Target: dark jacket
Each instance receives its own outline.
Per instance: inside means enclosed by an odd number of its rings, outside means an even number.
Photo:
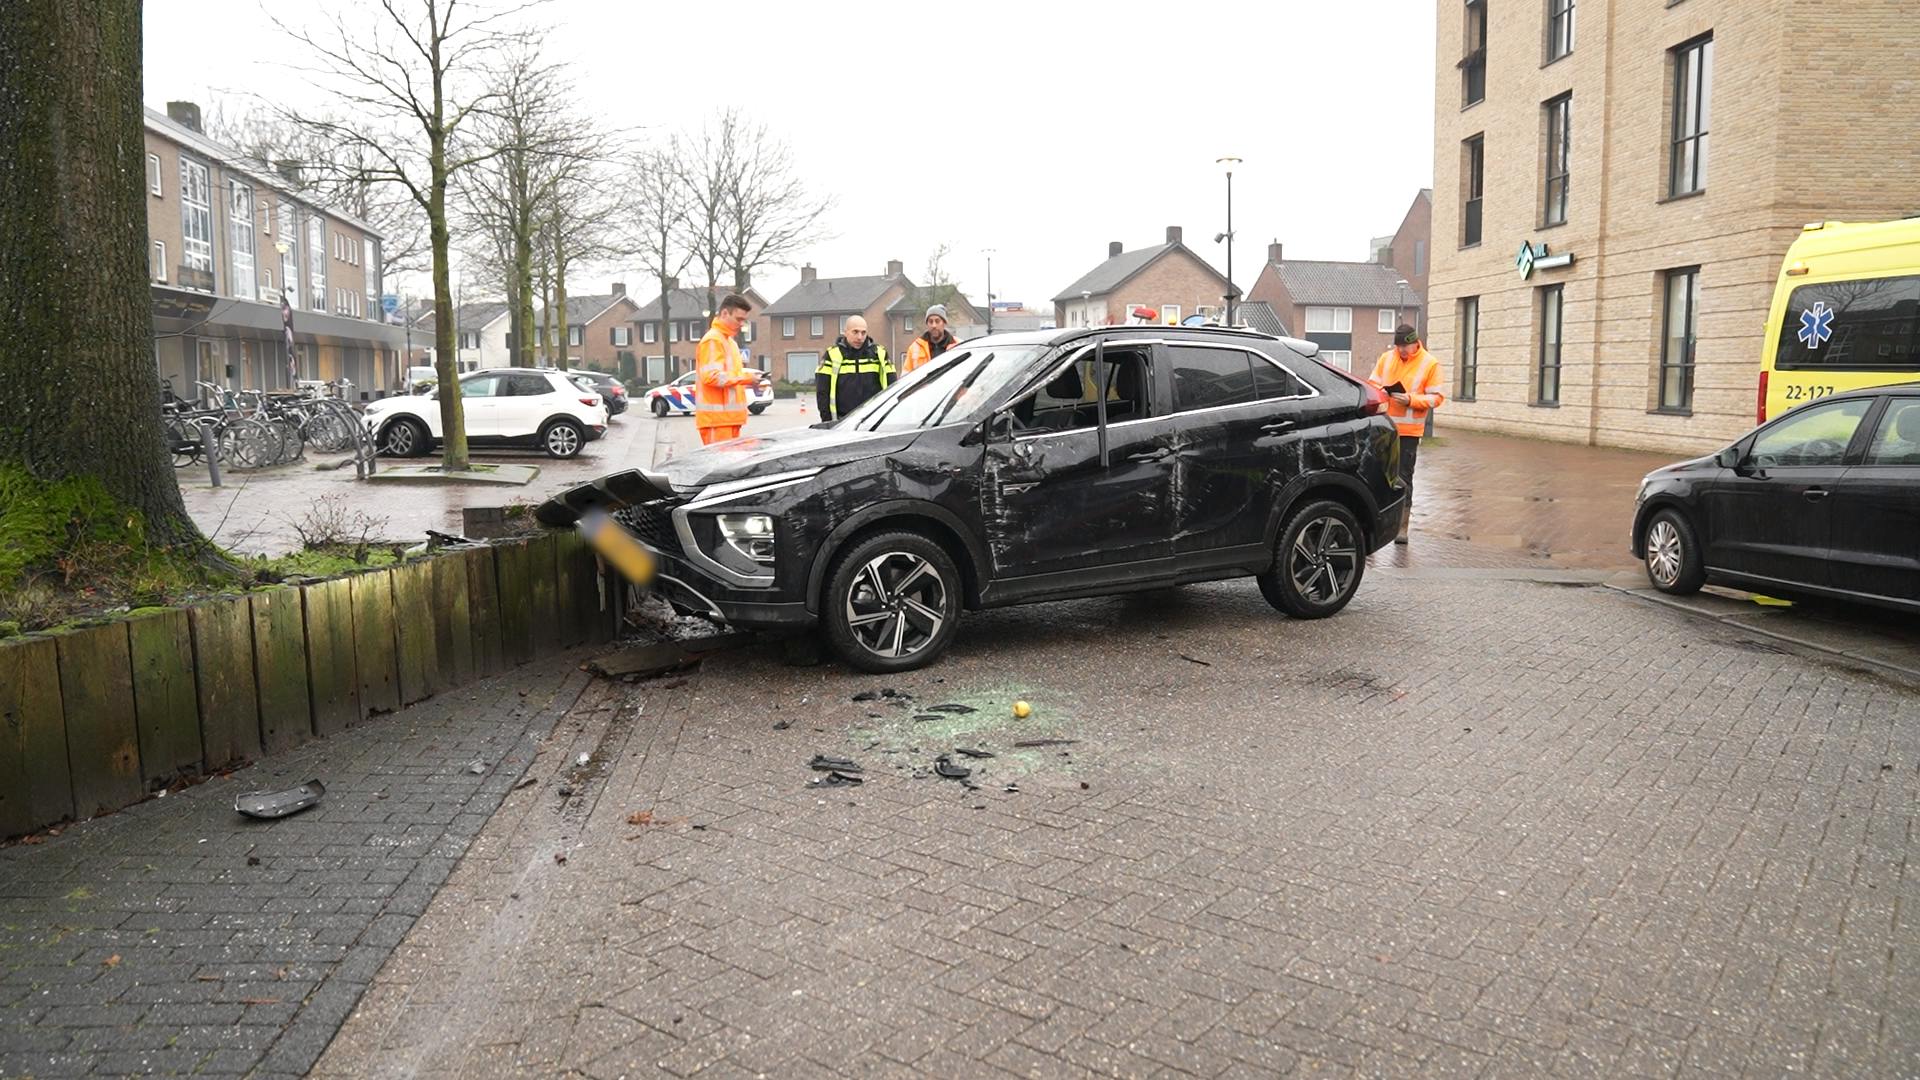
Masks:
[[[862,348],[855,350],[842,335],[823,356],[816,374],[816,396],[819,415],[826,421],[836,420],[857,408],[897,378],[885,350],[870,336]]]

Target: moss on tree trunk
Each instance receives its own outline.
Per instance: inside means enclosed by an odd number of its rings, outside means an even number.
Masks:
[[[140,0],[7,0],[0,4],[0,464],[16,464],[41,482],[96,477],[109,496],[144,516],[147,541],[161,547],[205,543],[183,505],[167,452],[161,419],[148,280]]]

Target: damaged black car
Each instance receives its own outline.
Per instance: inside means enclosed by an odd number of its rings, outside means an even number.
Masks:
[[[837,654],[862,671],[891,672],[921,667],[943,653],[967,610],[1253,575],[1270,604],[1294,618],[1320,618],[1341,611],[1360,585],[1367,555],[1393,539],[1407,505],[1398,475],[1398,441],[1379,391],[1315,360],[1312,343],[1222,328],[1133,326],[994,335],[964,342],[833,423],[740,438],[667,462],[658,471],[628,470],[564,492],[538,510],[547,525],[566,526],[596,508],[610,510],[655,554],[657,587],[676,606],[743,627],[820,626]]]

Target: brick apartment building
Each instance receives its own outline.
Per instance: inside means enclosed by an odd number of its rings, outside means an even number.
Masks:
[[[1394,329],[1400,322],[1419,323],[1422,298],[1396,268],[1376,262],[1284,260],[1283,244],[1269,243],[1266,263],[1248,294],[1249,301],[1270,305],[1275,316],[1298,336],[1319,344],[1321,359],[1344,370],[1367,374],[1377,356],[1388,348]],[[1252,322],[1244,312],[1239,321]]]
[[[299,379],[350,379],[359,397],[383,393],[400,385],[404,329],[381,322],[380,236],[363,223],[299,196],[289,179],[204,135],[197,105],[173,101],[165,114],[147,109],[145,123],[148,259],[154,311],[154,359],[160,373],[181,397],[196,397],[196,380],[236,389],[284,389],[293,383],[280,308],[283,297],[292,309],[293,364]]]
[[[638,353],[636,319],[641,306],[628,295],[624,283],[614,282],[606,294],[569,295],[567,305],[567,329],[564,351],[570,367],[584,367],[606,372],[619,372],[621,355],[627,356],[629,371]],[[549,327],[549,313],[543,309],[535,316],[539,331],[554,349],[560,349],[558,324]]]
[[[1784,250],[1808,220],[1882,220],[1920,211],[1920,124],[1914,123],[1912,59],[1920,45],[1912,0],[1531,0],[1439,0],[1430,343],[1445,364],[1456,393],[1439,423],[1570,441],[1694,453],[1721,447],[1753,424],[1764,324]]]
[[[1061,328],[1123,324],[1134,307],[1149,306],[1160,312],[1162,320],[1176,323],[1193,314],[1213,314],[1222,310],[1229,285],[1225,277],[1183,243],[1181,227],[1168,226],[1163,244],[1126,252],[1118,240],[1109,244],[1106,259],[1053,297],[1056,324]]]
[[[811,382],[822,354],[833,346],[850,316],[861,315],[867,322],[870,333],[894,356],[900,356],[913,335],[901,333],[896,322],[888,318],[889,307],[915,287],[905,276],[900,260],[889,260],[884,275],[831,278],[820,278],[811,263],[802,267],[800,282],[764,310],[770,324],[766,344],[756,351],[772,357],[771,370],[778,381]]]

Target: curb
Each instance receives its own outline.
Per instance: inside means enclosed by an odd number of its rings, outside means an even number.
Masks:
[[[1672,610],[1743,633],[1761,636],[1790,645],[1798,649],[1845,661],[1850,664],[1866,667],[1881,675],[1920,685],[1920,663],[1909,666],[1816,642],[1791,634],[1734,621],[1731,617],[1704,611],[1686,603],[1670,599],[1645,588],[1630,588],[1610,583],[1602,583],[1606,589],[1630,598]]]

